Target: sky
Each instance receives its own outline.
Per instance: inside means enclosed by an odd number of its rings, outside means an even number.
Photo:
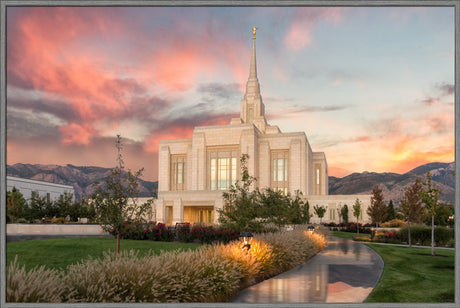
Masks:
[[[144,167],[144,180],[158,180],[158,142],[163,139],[191,138],[194,126],[229,124],[231,118],[238,117],[247,79],[252,45],[252,28],[256,26],[257,71],[268,124],[279,126],[282,132],[305,132],[314,152],[325,152],[330,175],[341,177],[354,172],[387,172],[404,173],[424,163],[454,161],[454,7],[7,7],[7,164],[22,163],[112,167],[116,165],[116,135],[121,134],[125,165],[134,171]]]

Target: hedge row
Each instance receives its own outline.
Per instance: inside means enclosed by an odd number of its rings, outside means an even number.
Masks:
[[[6,302],[223,302],[230,301],[241,289],[305,262],[326,246],[325,237],[318,233],[311,234],[303,229],[299,228],[291,232],[254,236],[250,250],[243,249],[241,242],[235,241],[226,244],[206,245],[194,251],[182,251],[166,252],[158,256],[150,255],[140,258],[135,252],[123,253],[117,262],[113,254],[105,254],[104,259],[93,259],[67,267],[65,271],[48,270],[43,267],[26,272],[24,265],[21,269],[15,260],[8,266],[7,277]]]
[[[176,228],[160,223],[153,222],[145,223],[131,223],[125,222],[121,228],[121,238],[124,239],[141,240],[164,241],[172,241],[176,240],[182,242],[198,242],[208,244],[215,242],[227,243],[238,238],[239,234],[238,232],[218,227],[210,226],[195,225],[192,227],[189,223],[179,224]],[[111,235],[116,235],[113,231]]]
[[[418,225],[411,225],[411,239],[412,243],[419,243],[423,246],[427,246],[431,245],[431,231],[432,233],[431,227]],[[437,226],[434,231],[435,242],[437,246],[443,246],[451,243],[454,239],[454,229],[443,227]],[[408,230],[407,226],[403,227],[398,232],[407,239],[408,237]]]

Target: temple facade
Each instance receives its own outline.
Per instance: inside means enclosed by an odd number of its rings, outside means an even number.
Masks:
[[[224,202],[222,192],[229,189],[240,177],[240,159],[244,153],[249,157],[247,163],[249,174],[257,179],[254,185],[260,189],[269,187],[293,194],[300,190],[309,201],[311,212],[315,204],[327,206],[328,210],[322,221],[339,221],[336,208],[347,203],[352,221],[352,205],[358,197],[365,208],[369,205],[370,196],[365,195],[355,196],[328,196],[328,168],[325,152],[313,152],[305,132],[282,132],[278,126],[271,125],[267,122],[257,74],[255,36],[255,29],[253,29],[252,51],[248,78],[245,94],[240,103],[240,117],[231,119],[227,125],[205,126],[195,127],[191,139],[161,140],[159,144],[159,161],[158,198],[155,203],[156,220],[171,224],[179,222],[190,222],[217,223],[218,216],[217,209],[223,208]],[[368,217],[363,213],[362,221]]]

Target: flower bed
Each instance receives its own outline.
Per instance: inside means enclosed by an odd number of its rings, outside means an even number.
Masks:
[[[121,238],[124,239],[141,240],[164,241],[172,241],[176,240],[182,242],[198,242],[208,244],[215,242],[227,243],[238,238],[239,232],[218,227],[213,226],[197,225],[192,226],[188,223],[183,223],[179,224],[174,228],[161,223],[152,222],[146,223],[135,223],[125,222],[121,228]],[[115,236],[115,231],[110,233]]]

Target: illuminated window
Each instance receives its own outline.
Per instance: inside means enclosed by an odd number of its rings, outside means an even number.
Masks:
[[[171,190],[185,190],[186,165],[186,159],[185,155],[172,155],[171,158]]]
[[[318,168],[316,171],[316,184],[319,185],[320,183],[320,171]]]
[[[253,108],[249,108],[249,122],[253,122]]]
[[[218,149],[208,151],[209,159],[209,188],[212,190],[225,190],[230,189],[231,185],[235,184],[237,179],[237,151],[234,149]]]
[[[271,188],[281,190],[286,195],[288,191],[288,157],[289,153],[286,149],[285,151],[273,151],[271,154],[271,175],[272,183]]]

